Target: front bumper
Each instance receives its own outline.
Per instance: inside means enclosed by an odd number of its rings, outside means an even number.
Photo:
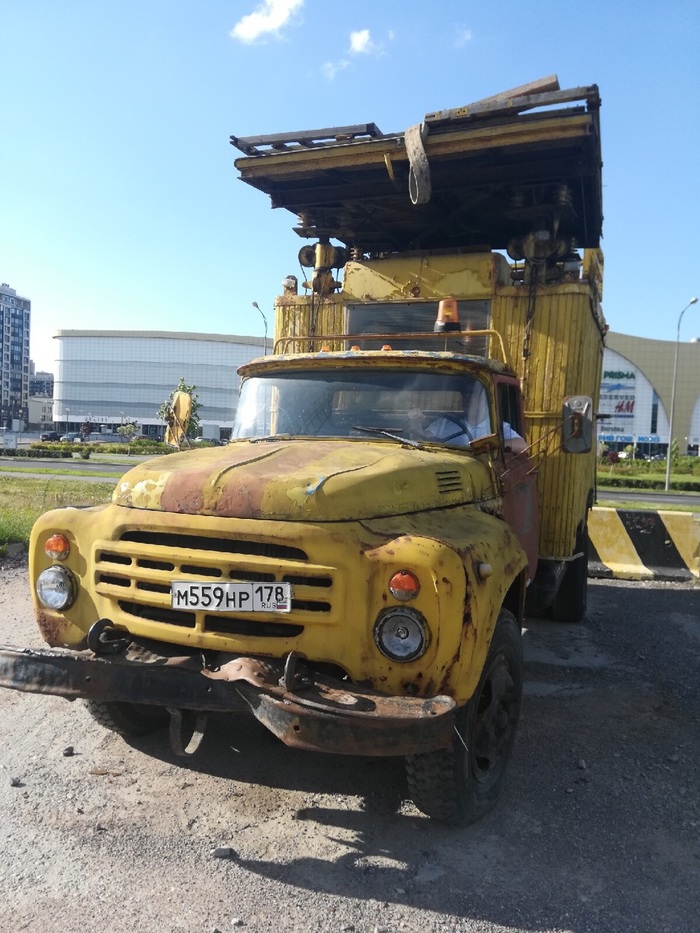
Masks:
[[[314,673],[292,654],[285,661],[228,655],[216,659],[216,664],[204,665],[202,656],[164,657],[131,645],[125,652],[105,658],[88,651],[38,650],[0,646],[0,687],[61,696],[70,700],[83,698],[104,702],[126,702],[202,712],[249,712],[289,747],[338,754],[382,756],[415,755],[448,746],[452,739],[455,701],[446,695],[429,698],[390,696]]]

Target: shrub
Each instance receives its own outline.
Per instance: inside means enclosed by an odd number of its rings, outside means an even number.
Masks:
[[[618,474],[613,476],[605,475],[598,475],[597,482],[598,487],[636,489],[659,490],[665,489],[665,480],[642,477],[636,477]],[[678,480],[671,479],[669,486],[671,490],[700,493],[700,480]]]

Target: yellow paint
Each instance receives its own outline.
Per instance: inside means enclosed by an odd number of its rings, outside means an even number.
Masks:
[[[114,494],[115,501],[119,501],[122,505],[129,505],[135,508],[144,509],[160,509],[160,499],[168,474],[160,473],[159,475],[138,480],[133,483],[127,480],[123,480],[118,484]]]
[[[589,537],[603,564],[608,567],[616,578],[634,580],[654,579],[654,573],[643,565],[615,509],[593,508],[589,518]]]
[[[239,654],[281,657],[292,650],[317,661],[338,665],[355,681],[369,681],[385,693],[431,695],[445,691],[464,703],[476,684],[506,587],[525,568],[523,551],[505,524],[468,506],[455,509],[449,535],[444,533],[445,509],[362,522],[285,522],[144,511],[112,504],[88,510],[57,509],[40,517],[32,532],[30,574],[32,579],[53,562],[43,553],[43,542],[56,531],[67,535],[73,547],[65,565],[80,583],[77,601],[65,613],[64,647],[80,648],[91,625],[101,617],[136,636],[191,648],[217,650]],[[166,616],[170,608],[169,581],[250,579],[250,574],[262,572],[281,580],[285,574],[294,576],[296,598],[328,602],[326,610],[294,609],[291,615],[235,613],[249,622],[290,622],[303,630],[284,638],[216,632],[216,621],[197,610],[194,623],[174,624],[147,618],[149,612]],[[387,585],[394,574],[407,569],[420,580],[420,593],[410,604],[424,616],[430,632],[427,653],[410,663],[393,663],[381,654],[374,641],[374,624],[381,610],[405,605],[391,596]],[[303,548],[305,560],[216,548],[217,540],[267,541],[281,552],[288,548]],[[494,566],[494,575],[486,581],[477,580],[477,566],[483,558]],[[123,536],[136,529],[151,539],[146,546]],[[307,582],[327,577],[329,585],[322,588]],[[199,536],[206,546],[199,549],[193,542]],[[183,537],[182,547],[166,542]],[[137,613],[129,612],[129,603],[141,607]],[[158,543],[159,534],[169,535],[165,543]],[[204,577],[197,567],[209,568]]]
[[[570,455],[559,450],[563,399],[570,395],[591,395],[596,411],[602,366],[604,319],[599,305],[603,259],[600,250],[586,250],[582,261],[589,278],[536,288],[534,307],[529,286],[512,285],[509,262],[499,253],[423,256],[401,256],[346,264],[343,290],[325,300],[300,296],[277,299],[276,339],[313,333],[327,335],[347,333],[345,310],[347,304],[380,302],[437,301],[446,297],[491,302],[491,327],[503,337],[507,358],[521,379],[525,404],[527,438],[538,461],[538,492],[540,504],[540,554],[551,559],[570,557],[575,551],[577,530],[585,519],[595,484],[595,455]],[[311,351],[317,346],[294,345],[294,352]],[[344,349],[339,341],[331,348]],[[398,349],[409,345],[397,342]]]

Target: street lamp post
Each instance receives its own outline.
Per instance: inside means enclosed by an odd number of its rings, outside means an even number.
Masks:
[[[66,407],[66,434],[68,433],[69,429],[69,423],[70,409]]]
[[[676,387],[681,323],[684,314],[687,309],[698,302],[698,297],[693,297],[681,312],[678,320],[673,372],[672,381],[672,389],[670,415],[669,422],[669,434],[667,452],[665,484],[665,490],[669,491],[670,485],[671,463],[671,451],[673,439],[673,431]]]
[[[267,343],[268,325],[267,320],[264,314],[260,308],[257,302],[253,301],[252,305],[260,314],[263,320],[264,324],[264,356],[267,352]]]

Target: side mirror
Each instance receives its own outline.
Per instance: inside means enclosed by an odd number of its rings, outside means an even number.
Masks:
[[[587,453],[591,451],[593,442],[593,403],[591,398],[587,396],[570,396],[565,398],[563,403],[562,444],[562,450],[566,453]]]
[[[491,434],[478,437],[470,441],[468,446],[471,451],[477,454],[483,454],[488,452],[495,453],[500,450],[500,440],[497,434]]]

